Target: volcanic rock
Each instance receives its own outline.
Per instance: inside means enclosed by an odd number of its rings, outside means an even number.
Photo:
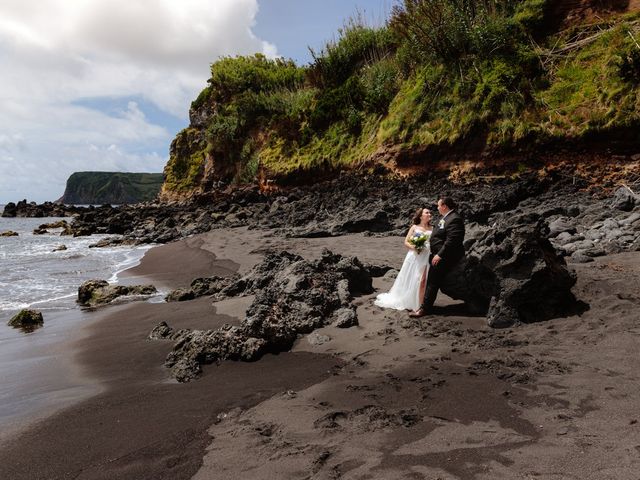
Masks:
[[[101,280],[87,280],[78,288],[78,297],[77,302],[84,306],[95,306],[109,303],[121,296],[148,296],[156,293],[157,291],[153,285],[140,285],[132,286],[110,285],[107,281]]]
[[[82,207],[66,206],[61,204],[49,202],[45,202],[42,204],[36,204],[36,202],[29,202],[25,199],[16,203],[10,202],[6,204],[2,213],[2,217],[33,217],[37,218],[44,217],[67,217],[72,215],[77,212],[82,210]]]
[[[529,213],[514,215],[503,215],[472,247],[465,258],[458,263],[447,276],[442,287],[443,292],[453,298],[464,300],[472,311],[486,313],[488,324],[493,327],[505,327],[521,322],[527,323],[544,320],[564,315],[577,308],[579,304],[570,290],[576,281],[575,274],[569,272],[563,259],[557,254],[547,238],[549,230],[545,220],[540,214]]]
[[[195,299],[195,296],[193,290],[189,288],[182,288],[174,290],[165,296],[165,302],[178,302],[191,300]]]
[[[188,381],[200,374],[201,364],[227,359],[249,361],[258,359],[264,353],[288,350],[299,335],[306,334],[335,320],[343,320],[345,324],[357,324],[357,317],[349,303],[352,295],[372,293],[372,280],[369,272],[356,257],[341,257],[325,249],[320,259],[311,262],[286,251],[270,253],[244,277],[234,278],[232,282],[212,296],[217,300],[233,296],[255,294],[255,298],[247,311],[245,318],[240,326],[225,325],[221,329],[205,331],[189,331],[178,336],[177,342],[164,364],[171,369],[173,376],[180,381]],[[159,325],[151,335],[164,338],[172,335],[165,325]],[[219,288],[222,282],[214,280],[215,288]]]
[[[168,302],[192,300],[198,297],[217,294],[226,288],[232,285],[235,285],[239,279],[239,275],[232,275],[234,276],[226,277],[214,276],[210,277],[198,278],[192,281],[190,288],[183,288],[175,290],[169,293],[164,299]]]
[[[34,310],[27,309],[23,309],[9,320],[8,325],[15,328],[20,328],[26,330],[32,330],[39,327],[44,324],[42,313],[38,311]]]
[[[339,328],[348,328],[358,325],[358,318],[356,313],[354,309],[348,308],[341,308],[334,313],[335,322],[332,324]]]
[[[89,248],[101,248],[113,246],[121,245],[125,242],[122,238],[116,237],[110,237],[99,240],[98,242],[89,245]]]
[[[619,210],[625,211],[629,211],[633,210],[634,206],[640,204],[640,196],[635,194],[628,188],[623,186],[618,188],[615,192],[612,202],[612,207]]]
[[[313,332],[307,336],[307,339],[308,343],[314,346],[319,346],[328,342],[331,341],[331,337],[327,335],[325,335],[315,332]]]

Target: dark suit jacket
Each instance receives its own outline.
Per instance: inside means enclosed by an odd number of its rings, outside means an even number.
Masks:
[[[444,219],[444,227],[440,227],[442,219],[437,222],[434,227],[430,239],[430,248],[433,255],[438,255],[448,262],[455,262],[464,256],[464,249],[463,242],[465,233],[465,229],[463,219],[455,211],[451,211]]]

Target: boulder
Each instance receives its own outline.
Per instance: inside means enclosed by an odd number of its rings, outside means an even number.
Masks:
[[[393,269],[391,268],[393,267],[386,265],[372,264],[368,263],[364,263],[365,268],[369,271],[371,277],[382,277],[386,275],[386,273]]]
[[[315,332],[313,332],[307,336],[307,339],[308,343],[314,346],[319,346],[331,341],[331,337],[327,335],[325,335]]]
[[[181,288],[172,291],[165,296],[165,302],[178,302],[191,300],[195,299],[195,295],[192,289],[188,288]]]
[[[210,363],[220,359],[251,361],[258,359],[264,352],[265,341],[262,339],[246,337],[240,327],[226,325],[216,330],[200,331],[202,330],[185,331],[180,335],[177,342],[165,361],[165,366],[169,367],[173,376],[180,382],[187,382],[197,377],[201,372],[201,364]]]
[[[335,320],[333,325],[339,328],[349,328],[353,326],[357,326],[359,324],[357,315],[354,309],[350,308],[341,308],[334,313]]]
[[[38,311],[34,310],[27,309],[23,309],[9,320],[8,325],[15,328],[20,328],[26,330],[32,330],[39,327],[44,324],[42,313]]]
[[[565,261],[557,255],[548,238],[548,226],[543,216],[535,213],[515,215],[505,215],[476,242],[465,258],[458,263],[447,276],[441,290],[451,298],[464,300],[472,311],[486,313],[488,324],[493,327],[506,327],[521,322],[530,323],[564,315],[575,310],[579,304],[570,291],[576,281],[575,274],[568,271]]]
[[[17,216],[17,207],[15,203],[14,202],[10,202],[5,205],[2,213],[2,217],[13,218]]]
[[[580,250],[573,252],[570,257],[569,261],[573,263],[589,263],[594,261],[593,257],[587,254],[585,250]]]
[[[42,229],[58,229],[60,228],[65,229],[69,227],[69,225],[66,220],[59,220],[59,221],[42,224],[37,228]]]
[[[633,210],[634,206],[640,204],[640,196],[631,191],[628,187],[620,186],[614,193],[613,199],[611,204],[613,208],[624,211],[629,211]]]
[[[155,327],[149,335],[147,339],[154,340],[167,339],[171,340],[175,340],[179,338],[185,334],[189,331],[184,329],[176,330],[172,329],[174,328],[169,327],[167,323],[163,321]]]
[[[78,290],[78,296],[77,303],[83,306],[96,306],[109,303],[119,297],[126,296],[148,296],[157,293],[156,288],[152,285],[139,285],[131,286],[111,285],[107,282],[103,280],[88,280],[81,285]]]
[[[175,290],[169,293],[165,298],[166,302],[185,301],[208,295],[212,295],[217,294],[226,288],[236,283],[240,277],[237,275],[233,275],[228,277],[213,276],[194,279],[191,283],[190,288],[183,288]]]
[[[106,247],[122,245],[124,243],[124,239],[117,237],[108,237],[103,239],[102,239],[95,243],[89,245],[89,248],[102,248]]]
[[[1,237],[6,237],[16,236],[20,235],[16,232],[11,230],[8,230],[1,233],[0,234]]]
[[[562,233],[575,234],[577,230],[574,224],[566,217],[560,217],[549,223],[549,238],[553,238],[557,236]]]
[[[619,221],[619,224],[624,225],[634,225],[638,222],[640,222],[640,212],[635,212],[624,218]]]

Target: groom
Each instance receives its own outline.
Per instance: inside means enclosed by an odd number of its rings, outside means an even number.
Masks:
[[[412,317],[420,317],[432,313],[434,303],[441,284],[448,271],[464,256],[464,250],[463,243],[465,231],[463,219],[457,214],[455,201],[451,197],[443,196],[438,201],[438,210],[442,217],[433,229],[430,239],[430,249],[431,253],[429,258],[430,266],[428,274],[425,294],[422,304],[419,309],[408,314]]]

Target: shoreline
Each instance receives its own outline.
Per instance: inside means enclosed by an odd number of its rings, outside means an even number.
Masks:
[[[87,327],[95,321],[97,315],[76,305],[77,285],[73,292],[61,294],[47,299],[36,299],[30,305],[24,304],[18,308],[30,308],[42,311],[45,318],[45,325],[30,334],[5,326],[0,337],[0,416],[0,445],[12,436],[59,411],[93,396],[103,390],[99,383],[83,375],[80,367],[75,360],[75,344],[81,344],[87,333]],[[66,279],[80,275],[87,268],[89,273],[97,273],[96,277],[110,264],[105,260],[112,255],[115,261],[111,266],[113,270],[104,270],[106,278],[113,282],[122,271],[138,264],[144,254],[144,247],[125,247],[125,253],[99,253],[100,263],[93,270],[90,265],[77,263],[69,267],[68,253],[64,252],[62,257],[52,254],[42,262],[29,263],[33,272],[39,272],[38,267],[44,268],[44,275],[35,285],[45,284],[49,279],[54,280],[57,271],[64,275],[65,264],[74,273]],[[36,225],[55,219],[47,218],[27,219],[20,233],[32,237],[30,224]],[[37,237],[38,244],[29,242],[28,246],[52,243],[51,238],[60,239],[68,244],[70,240],[55,233]],[[0,315],[4,323],[18,311],[7,308]],[[82,249],[73,244],[70,259],[85,255]],[[91,240],[79,239],[86,246]],[[30,277],[25,272],[23,280]]]
[[[73,472],[94,471],[88,478],[102,478],[105,462],[113,469],[111,478],[136,478],[153,470],[158,475],[142,478],[187,478],[197,471],[209,441],[207,430],[220,413],[240,407],[246,408],[277,393],[314,383],[327,376],[338,362],[329,356],[306,353],[287,353],[267,356],[255,364],[228,362],[219,366],[208,366],[202,378],[189,384],[179,384],[170,378],[162,363],[171,347],[171,343],[146,341],[147,335],[161,319],[195,328],[214,328],[225,323],[238,323],[240,319],[215,310],[238,314],[246,308],[246,300],[231,302],[216,309],[207,298],[190,302],[172,303],[135,302],[107,307],[92,313],[92,323],[83,327],[83,338],[73,342],[74,357],[82,375],[101,386],[101,392],[32,423],[9,438],[0,451],[0,477],[16,479],[49,478],[65,478]],[[224,259],[217,260],[200,238],[195,237],[150,249],[138,266],[126,272],[127,281],[147,279],[171,288],[188,285],[194,277],[228,272],[236,265]],[[107,459],[117,458],[128,464],[130,454],[143,455],[132,471]],[[242,254],[240,262],[246,266],[259,259],[260,255]],[[245,247],[231,237],[228,249],[242,251]],[[40,452],[35,458],[25,458],[17,453],[27,450]],[[174,463],[169,477],[162,476],[167,463]],[[190,446],[185,453],[175,454],[184,448],[185,442]]]

